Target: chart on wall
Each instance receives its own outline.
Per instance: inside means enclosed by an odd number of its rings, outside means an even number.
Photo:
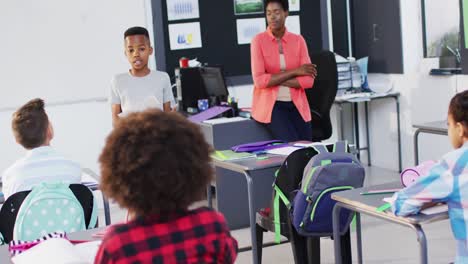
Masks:
[[[238,43],[239,45],[244,44],[250,44],[251,41],[255,35],[266,30],[266,25],[265,20],[262,16],[262,18],[242,19],[237,19],[236,23],[237,29],[237,37]]]
[[[300,11],[300,0],[289,0],[289,11]]]
[[[285,25],[288,31],[297,34],[301,34],[300,25],[300,20],[298,15],[293,15],[295,16],[288,16],[285,22]]]
[[[199,18],[199,5],[198,0],[167,0],[167,11],[168,21],[171,21],[187,19]]]
[[[169,27],[170,49],[172,50],[178,50],[185,49],[200,48],[202,47],[202,43],[200,26],[200,22],[194,22],[190,23],[169,24],[168,29]]]
[[[241,15],[254,14],[263,13],[263,0],[233,0],[234,6],[234,11],[235,15]]]

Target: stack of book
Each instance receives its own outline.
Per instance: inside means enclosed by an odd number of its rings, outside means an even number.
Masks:
[[[231,150],[216,150],[212,153],[211,157],[214,159],[221,161],[228,161],[244,159],[257,157],[256,156],[256,155],[252,153],[246,152],[235,152]]]

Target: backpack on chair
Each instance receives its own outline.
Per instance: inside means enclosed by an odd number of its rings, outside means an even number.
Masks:
[[[333,234],[332,223],[332,211],[336,202],[331,199],[331,194],[334,192],[358,188],[363,186],[365,174],[364,168],[353,154],[348,153],[347,149],[347,145],[345,141],[339,141],[334,144],[333,152],[329,152],[325,146],[321,145],[312,146],[319,153],[313,157],[305,167],[300,188],[297,192],[292,205],[291,214],[292,224],[299,234],[306,236],[327,236]],[[349,210],[342,210],[340,216],[340,233],[344,233],[353,217]]]
[[[33,188],[21,204],[16,217],[16,221],[13,231],[13,239],[18,240],[33,240],[44,235],[57,231],[74,232],[96,227],[97,221],[97,208],[95,199],[93,198],[91,215],[88,220],[84,212],[84,207],[67,184],[63,183],[41,183]]]
[[[305,148],[296,150],[289,155],[275,174],[275,180],[273,184],[272,201],[269,214],[271,216],[271,227],[265,227],[269,224],[264,224],[263,227],[271,231],[275,231],[275,240],[278,244],[280,241],[280,234],[288,236],[289,208],[293,197],[293,192],[297,187],[301,180],[304,168],[312,157],[317,154],[316,150],[312,148]]]

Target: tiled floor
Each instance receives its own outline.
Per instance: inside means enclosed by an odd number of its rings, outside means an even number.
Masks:
[[[419,252],[415,233],[406,227],[362,215],[362,231],[363,257],[364,263],[388,263],[411,264],[419,262]],[[428,255],[430,263],[447,263],[452,262],[455,254],[455,244],[448,220],[423,226],[425,232],[428,240]],[[263,249],[263,263],[293,263],[293,258],[290,244],[288,243]],[[366,170],[365,186],[384,183],[399,180],[399,173],[368,166]],[[333,241],[328,238],[321,238],[321,263],[334,263],[333,248]],[[232,231],[232,235],[238,240],[240,248],[250,244],[250,233],[248,228]],[[125,219],[125,212],[119,209],[116,205],[112,205],[111,210],[112,222],[115,223]],[[251,258],[251,251],[239,253],[236,263],[252,263]],[[355,232],[352,231],[353,262],[356,262],[356,247]],[[265,233],[264,238],[265,242],[269,241],[273,241],[273,233]]]

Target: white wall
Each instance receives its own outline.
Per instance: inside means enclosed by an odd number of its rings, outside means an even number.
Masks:
[[[103,98],[107,97],[111,76],[117,73],[127,71],[129,66],[124,55],[123,44],[123,31],[129,27],[137,25],[144,26],[150,25],[151,18],[147,14],[149,0],[82,0],[78,1],[66,0],[16,0],[14,1],[0,1],[0,48],[3,52],[0,67],[0,89],[2,96],[0,107],[0,171],[4,170],[15,160],[24,154],[24,150],[15,143],[11,130],[11,115],[14,110],[31,98],[38,97],[45,99],[49,116],[55,128],[55,138],[51,143],[63,154],[94,170],[98,169],[97,159],[106,137],[111,128],[109,105],[103,101],[96,101],[92,98]],[[78,99],[92,99],[75,103]]]
[[[0,105],[0,109],[7,107],[16,107],[32,97],[41,97],[50,102],[60,102],[81,99],[86,99],[107,96],[111,75],[127,70],[128,66],[123,49],[123,33],[126,28],[136,25],[146,26],[145,0],[78,0],[16,0],[14,1],[0,1],[0,26],[2,58],[0,65],[0,88],[2,92],[2,101]]]

